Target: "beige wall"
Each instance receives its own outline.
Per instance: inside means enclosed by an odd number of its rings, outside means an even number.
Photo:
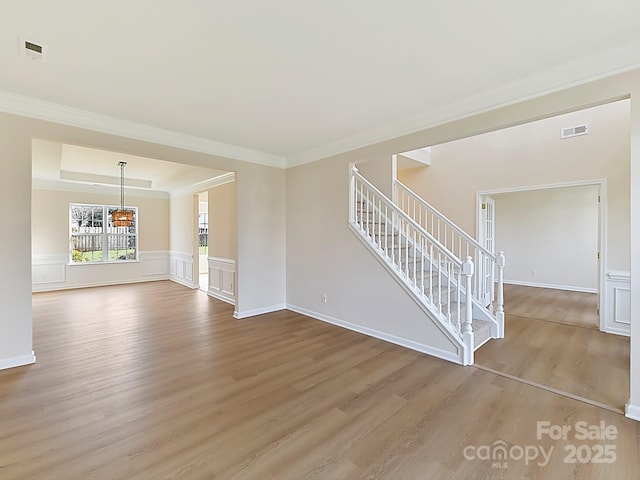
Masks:
[[[68,254],[69,244],[69,203],[76,203],[118,205],[120,201],[119,194],[112,195],[92,193],[36,189],[32,189],[32,255]],[[164,251],[169,250],[169,199],[137,197],[127,192],[125,197],[127,206],[138,207],[139,251]]]
[[[578,187],[538,190],[494,195],[496,216],[495,231],[496,251],[504,251],[508,260],[504,273],[506,283],[526,284],[583,291],[596,291],[597,285],[598,218],[598,186],[591,185]]]
[[[392,155],[387,155],[361,162],[357,164],[358,171],[362,175],[386,196],[391,199],[392,197],[393,180],[394,176]]]
[[[438,329],[434,324],[425,320],[424,314],[401,287],[348,228],[349,158],[338,161],[320,161],[287,170],[287,304],[299,311],[305,311],[337,323],[348,324],[359,330],[395,338],[407,344],[422,346],[426,345],[448,352],[454,352],[454,346]],[[321,303],[322,294],[327,294],[327,303]]]
[[[208,191],[209,225],[209,256],[219,258],[235,260],[236,256],[236,187],[235,182],[230,182],[213,188]]]
[[[169,215],[170,223],[170,251],[190,255],[195,255],[195,241],[197,216],[198,200],[193,193],[170,197],[170,211]]]
[[[581,111],[432,147],[432,166],[398,171],[398,178],[473,236],[476,232],[476,193],[482,191],[601,179],[607,179],[608,269],[629,270],[630,255],[629,233],[630,181],[629,100],[600,106],[590,110]],[[566,139],[560,139],[560,128],[588,122],[590,134]]]

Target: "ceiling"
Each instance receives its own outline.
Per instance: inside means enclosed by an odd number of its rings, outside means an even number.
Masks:
[[[125,184],[129,193],[136,190],[138,195],[162,192],[166,194],[177,193],[187,190],[195,192],[203,190],[216,183],[216,179],[226,178],[228,172],[202,167],[197,167],[131,155],[38,139],[33,139],[32,144],[32,177],[36,186],[58,188],[73,188],[84,190],[95,191],[96,187],[100,187],[104,190],[115,190],[120,188],[120,169],[118,162],[123,161],[127,163],[125,167]]]
[[[640,3],[636,0],[541,0],[534,2],[495,1],[365,0],[310,2],[287,0],[216,2],[197,0],[185,2],[151,0],[123,1],[31,0],[27,2],[0,0],[0,110],[36,116],[48,108],[86,126],[121,123],[119,133],[144,132],[155,137],[181,135],[202,149],[236,158],[283,166],[302,163],[417,130],[481,110],[640,66]],[[46,61],[35,61],[21,54],[19,37],[46,46]]]

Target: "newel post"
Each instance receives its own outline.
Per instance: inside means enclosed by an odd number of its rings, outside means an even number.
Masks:
[[[504,308],[504,274],[505,260],[504,251],[499,251],[496,261],[498,272],[498,280],[496,314],[496,318],[498,325],[498,334],[497,338],[504,338],[504,323],[505,319]]]
[[[352,224],[356,222],[356,174],[358,171],[357,167],[354,163],[350,170],[350,177],[349,200],[349,220]]]
[[[467,256],[462,265],[462,274],[465,278],[465,316],[462,325],[462,331],[464,347],[464,352],[463,365],[472,365],[474,361],[474,335],[472,325],[473,315],[472,294],[472,278],[474,274],[474,264],[471,256]]]

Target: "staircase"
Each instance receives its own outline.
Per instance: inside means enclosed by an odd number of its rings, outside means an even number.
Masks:
[[[474,351],[492,338],[502,338],[504,334],[503,281],[504,254],[494,255],[405,186],[398,181],[394,181],[394,203],[358,172],[354,165],[350,173],[349,226],[441,330],[458,348],[460,364],[473,365]],[[497,271],[497,283],[494,288],[494,279]]]

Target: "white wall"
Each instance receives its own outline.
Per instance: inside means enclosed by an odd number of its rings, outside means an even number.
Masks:
[[[509,260],[505,269],[505,282],[510,283],[595,292],[597,287],[598,205],[597,201],[598,189],[596,185],[538,190],[492,195],[496,208],[495,238],[497,251],[503,251]]]

